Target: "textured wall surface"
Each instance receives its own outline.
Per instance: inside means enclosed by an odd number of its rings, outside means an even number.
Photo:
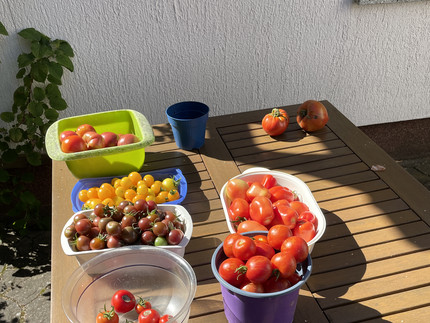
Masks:
[[[27,46],[16,34],[24,28],[34,27],[50,37],[67,40],[75,50],[74,73],[66,72],[61,89],[69,107],[60,117],[112,109],[129,108],[143,112],[153,124],[168,121],[163,111],[171,104],[185,100],[198,100],[208,104],[213,115],[299,103],[308,99],[329,100],[357,125],[365,125],[430,117],[430,1],[360,6],[352,0],[289,1],[281,0],[266,1],[256,0],[103,0],[95,1],[73,0],[0,0],[0,19],[8,29],[10,36],[0,36],[0,111],[9,110],[12,104],[12,94],[17,85],[15,75],[18,70],[15,58]]]

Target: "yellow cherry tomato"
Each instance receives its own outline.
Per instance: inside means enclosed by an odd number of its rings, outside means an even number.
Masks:
[[[155,196],[153,195],[149,195],[144,199],[147,201],[151,200],[155,202]]]
[[[91,198],[88,202],[87,200],[88,206],[89,204],[90,209],[94,209],[94,208],[97,204],[102,203],[102,200],[98,198]]]
[[[148,195],[148,190],[149,190],[147,186],[144,184],[142,185],[137,186],[136,190],[137,194],[144,195]]]
[[[107,205],[111,207],[115,205],[115,203],[113,199],[111,198],[107,198],[105,199],[101,202],[105,205]]]
[[[124,201],[124,198],[119,196],[115,196],[113,199],[114,205],[117,206],[123,201]]]
[[[146,200],[147,195],[144,195],[139,194],[135,195],[135,196],[132,201],[132,203],[136,203],[136,201],[140,199],[145,200]]]
[[[91,199],[98,198],[98,192],[99,188],[97,187],[93,187],[89,189],[88,189],[87,193],[88,199]]]
[[[134,186],[136,186],[138,182],[138,181],[142,180],[142,176],[137,172],[132,172],[130,173],[129,173],[128,177],[132,182]]]
[[[180,198],[180,194],[179,193],[176,189],[173,189],[168,192],[168,201],[172,201],[177,200]]]
[[[163,203],[168,202],[168,192],[166,191],[161,191],[157,196],[156,194],[155,201],[158,205],[159,204]]]
[[[155,181],[153,176],[149,174],[148,174],[144,176],[143,179],[145,182],[147,186],[147,187],[151,187],[151,186],[154,182]]]
[[[79,200],[84,203],[88,200],[88,197],[87,192],[89,192],[85,189],[81,190],[80,189],[78,196]]]
[[[161,185],[162,185],[161,181],[157,181],[159,180],[155,181],[154,182],[150,187],[152,191],[153,191],[156,196],[160,193],[161,189]]]
[[[128,177],[124,177],[122,178],[121,179],[121,184],[120,184],[123,188],[127,190],[127,189],[131,188],[133,184],[130,178]]]
[[[143,185],[147,186],[146,182],[142,179],[143,180],[138,181],[136,185],[136,187],[137,187],[141,185]]]
[[[111,185],[115,187],[115,183],[118,179],[119,181],[119,178],[115,177],[113,179],[112,177],[111,184]]]
[[[178,182],[176,181],[171,177],[167,178],[165,178],[162,182],[162,189],[166,191],[171,191],[169,190],[175,189],[177,188]]]
[[[131,189],[127,189],[124,194],[124,198],[127,200],[132,201],[133,199],[137,194],[135,190]]]
[[[99,197],[102,201],[103,200],[107,198],[111,198],[115,196],[115,190],[113,186],[107,183],[105,183],[101,185],[98,191],[98,199]]]
[[[124,187],[120,186],[116,188],[115,191],[115,195],[119,197],[124,198],[124,194],[126,190]]]
[[[112,185],[113,185],[114,188],[117,188],[121,186],[121,179],[117,178]]]

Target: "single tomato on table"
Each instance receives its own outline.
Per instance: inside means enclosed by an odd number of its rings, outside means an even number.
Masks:
[[[262,121],[262,126],[265,132],[271,136],[277,136],[285,132],[288,126],[289,122],[289,118],[287,113],[284,109],[274,108],[271,113],[265,115]]]
[[[296,118],[299,125],[302,129],[308,132],[316,131],[321,129],[325,126],[329,119],[327,111],[324,105],[318,101],[314,100],[308,100],[303,103],[298,109]]]

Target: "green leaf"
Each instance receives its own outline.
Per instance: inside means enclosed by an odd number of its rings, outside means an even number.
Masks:
[[[44,56],[42,55],[41,54],[41,43],[40,45],[39,41],[33,41],[31,44],[31,51],[33,55],[37,58],[40,58]]]
[[[58,79],[54,77],[50,74],[49,74],[47,78],[47,80],[51,83],[58,85],[62,85],[61,79]]]
[[[11,163],[17,160],[18,156],[18,155],[14,149],[9,149],[5,151],[4,151],[1,158],[6,163]]]
[[[26,156],[26,158],[30,165],[35,166],[37,166],[41,165],[41,154],[37,152],[34,151],[29,153]]]
[[[49,74],[53,76],[56,79],[61,79],[61,78],[63,74],[63,69],[61,65],[60,64],[53,61],[50,61],[48,65]]]
[[[45,98],[45,92],[43,88],[39,87],[35,87],[33,90],[33,95],[35,100],[39,101],[43,101]]]
[[[10,176],[7,170],[3,168],[0,168],[0,181],[1,183],[5,183],[9,180],[9,176]]]
[[[69,71],[73,72],[74,69],[73,64],[68,56],[67,56],[63,54],[58,54],[56,57],[57,62],[61,65],[68,69]]]
[[[33,121],[36,126],[42,126],[44,123],[43,119],[39,117],[35,117]],[[36,131],[36,130],[37,129],[33,130]],[[42,110],[43,112],[43,107]]]
[[[60,111],[63,110],[64,110],[67,108],[67,104],[65,100],[63,98],[59,97],[52,97],[54,98],[49,98],[49,102],[52,108],[53,108]]]
[[[18,67],[21,68],[25,67],[29,65],[34,61],[35,57],[33,54],[29,53],[24,53],[19,55],[17,60],[18,62]]]
[[[13,122],[15,120],[15,116],[14,113],[7,111],[6,112],[2,112],[0,115],[1,120],[3,120],[5,122],[10,123],[8,122]]]
[[[40,41],[43,35],[43,34],[33,28],[27,28],[17,33],[24,39],[31,40]]]
[[[7,37],[8,33],[5,27],[1,21],[0,23],[0,34],[5,35],[6,35]]]
[[[74,57],[74,53],[72,48],[69,43],[65,41],[61,41],[59,48],[66,56],[70,57]]]
[[[59,113],[54,109],[49,109],[45,111],[45,117],[49,120],[56,121],[58,119],[59,115]]]
[[[37,81],[42,83],[45,82],[48,74],[48,65],[43,61],[37,61],[31,65],[31,69],[30,73],[33,78]]]
[[[13,194],[12,190],[8,189],[5,189],[0,191],[0,202],[5,205],[9,205],[12,203],[13,199]]]
[[[28,105],[28,111],[35,117],[39,117],[43,114],[44,110],[41,102],[39,102],[31,101]]]
[[[9,149],[9,147],[8,143],[4,142],[5,141],[0,141],[0,151],[4,151],[8,149]]]
[[[61,93],[58,86],[54,84],[48,84],[45,90],[46,95],[48,98],[49,99],[56,97],[61,97]]]
[[[23,80],[24,84],[25,87],[29,89],[30,89],[33,82],[33,79],[31,75],[29,74],[25,76]]]
[[[23,133],[22,129],[16,127],[9,129],[9,135],[12,141],[16,143],[21,141],[23,137]]]
[[[20,69],[16,75],[17,80],[18,79],[23,78],[24,74],[25,75],[26,70],[27,69],[24,68]]]
[[[25,204],[30,205],[34,204],[37,200],[35,196],[32,192],[28,191],[22,191],[20,194],[20,200]]]

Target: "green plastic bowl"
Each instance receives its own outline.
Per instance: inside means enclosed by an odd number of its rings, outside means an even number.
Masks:
[[[57,121],[49,127],[45,137],[45,141],[47,152],[50,158],[54,160],[65,161],[69,169],[74,176],[80,179],[107,176],[112,176],[118,174],[126,174],[131,172],[140,170],[144,164],[145,156],[145,147],[153,143],[155,139],[152,129],[145,116],[136,111],[123,109],[84,115],[61,119]],[[139,142],[121,146],[111,147],[72,153],[66,153],[62,152],[59,139],[60,134],[66,130],[70,130],[75,131],[80,124],[89,124],[93,126],[99,134],[108,131],[120,134],[133,133],[141,140]]]

